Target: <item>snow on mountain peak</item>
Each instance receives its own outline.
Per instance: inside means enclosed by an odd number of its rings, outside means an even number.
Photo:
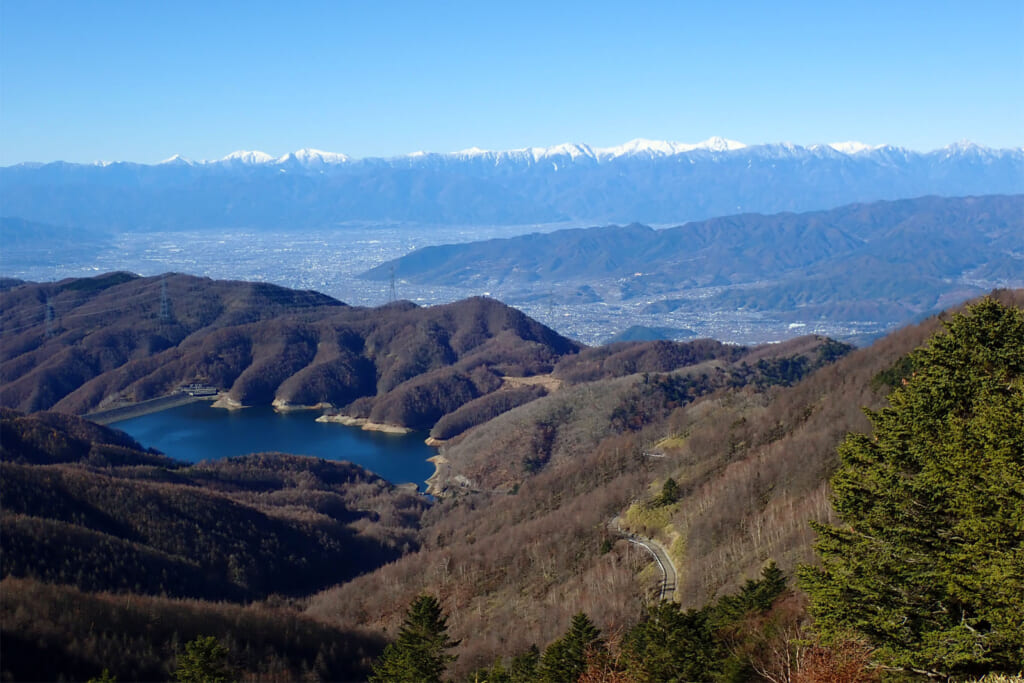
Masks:
[[[462,150],[453,153],[453,156],[466,157],[473,157],[486,155],[492,153],[489,151],[475,146]]]
[[[712,151],[732,151],[745,148],[747,146],[744,143],[715,136],[695,145],[693,149],[704,149]]]
[[[274,157],[261,151],[252,151],[240,150],[231,153],[221,159],[222,162],[238,162],[246,164],[263,164],[272,162],[276,160]]]
[[[843,154],[856,154],[869,151],[880,148],[880,146],[873,146],[857,141],[848,141],[844,142],[837,142],[829,143],[828,146],[834,150]]]
[[[174,155],[160,162],[159,161],[159,165],[186,165],[190,166],[194,163],[188,159],[183,157],[179,154],[174,154]]]
[[[595,150],[603,157],[616,158],[622,156],[648,155],[653,156],[665,156],[674,154],[680,151],[677,144],[665,141],[659,141],[641,138],[637,138],[621,145]]]
[[[717,152],[738,150],[747,147],[744,143],[719,137],[713,137],[698,143],[683,143],[653,140],[638,138],[619,146],[599,149],[595,150],[599,156],[606,158],[616,158],[622,156],[635,156],[639,155],[652,157],[659,156],[669,156],[697,150],[713,151]]]
[[[472,147],[446,155],[457,158],[493,157],[496,164],[505,159],[529,159],[535,163],[552,157],[567,156],[574,161],[580,159],[591,159],[599,161],[610,160],[626,156],[642,156],[650,158],[670,156],[696,150],[703,150],[719,152],[743,149],[746,145],[739,142],[719,137],[713,137],[699,143],[691,144],[638,138],[619,146],[603,148],[594,148],[587,144],[573,143],[565,143],[548,147],[531,147],[502,151],[485,150],[478,147]],[[406,157],[413,158],[419,155],[413,154]]]
[[[949,152],[978,152],[983,150],[984,148],[973,142],[967,139],[963,139],[947,146],[945,150]]]
[[[275,157],[260,151],[236,151],[222,158],[219,162],[235,162],[250,165],[275,164],[284,164],[293,161],[305,166],[311,166],[346,163],[350,160],[348,156],[344,154],[328,152],[311,148],[304,148],[280,157]]]
[[[279,162],[283,162],[291,158],[303,164],[335,164],[348,162],[350,159],[347,155],[340,153],[333,153],[311,148],[304,148],[280,158]]]
[[[638,138],[617,146],[600,148],[580,143],[566,143],[545,147],[528,147],[499,151],[483,149],[475,146],[455,152],[443,153],[416,152],[379,161],[390,162],[404,160],[419,165],[442,159],[459,160],[485,159],[493,164],[514,163],[536,164],[549,160],[562,164],[558,159],[568,158],[569,162],[589,161],[595,163],[610,162],[620,158],[655,159],[696,152],[730,153],[742,150],[759,158],[786,157],[808,153],[818,156],[836,154],[855,156],[865,159],[888,159],[921,153],[890,145],[871,145],[857,141],[849,141],[815,144],[805,147],[789,142],[755,145],[751,147],[740,142],[716,136],[697,143],[686,143]],[[300,167],[325,173],[325,167],[346,164],[357,164],[363,159],[353,159],[347,155],[310,148],[305,148],[277,157],[261,151],[238,150],[218,160],[196,162],[176,154],[158,163],[162,166],[200,166],[211,164],[249,166]],[[967,154],[975,158],[998,157],[1002,153],[1016,154],[1024,152],[1024,147],[1005,150],[991,149],[966,140],[961,140],[931,153],[953,157]],[[98,166],[106,166],[113,162],[94,162]]]
[[[593,150],[587,145],[583,144],[567,143],[545,148],[531,148],[530,151],[536,161],[543,157],[560,156],[568,156],[572,159],[583,157],[592,158],[594,154]]]

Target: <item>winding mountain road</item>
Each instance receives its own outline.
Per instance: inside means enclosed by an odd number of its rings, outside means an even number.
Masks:
[[[610,529],[630,542],[646,549],[654,558],[662,572],[663,576],[660,588],[660,600],[676,601],[677,579],[677,569],[669,557],[666,550],[660,543],[653,539],[642,537],[624,530],[621,526],[619,517],[615,517],[609,523]]]

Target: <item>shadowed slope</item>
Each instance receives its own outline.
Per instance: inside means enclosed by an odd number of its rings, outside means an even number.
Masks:
[[[254,455],[189,465],[143,450],[124,434],[69,416],[43,413],[27,416],[4,409],[2,420],[3,553],[2,574],[70,584],[89,590],[110,590],[214,599],[249,599],[272,594],[304,594],[316,586],[332,585],[391,560],[418,544],[416,527],[426,502],[353,464],[286,455]]]

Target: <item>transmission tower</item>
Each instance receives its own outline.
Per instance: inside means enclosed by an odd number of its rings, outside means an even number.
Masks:
[[[166,275],[163,275],[161,282],[161,294],[160,317],[161,321],[166,322],[170,322],[171,318],[171,311],[170,300],[167,289]]]
[[[390,282],[389,297],[388,301],[391,303],[397,301],[396,285],[395,274],[395,269],[393,264],[390,269]]]

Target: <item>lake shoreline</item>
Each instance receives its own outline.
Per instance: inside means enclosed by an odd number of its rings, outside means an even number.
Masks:
[[[424,443],[425,433],[387,434],[351,426],[316,422],[316,411],[278,411],[266,404],[235,411],[211,410],[209,399],[199,404],[188,397],[169,397],[165,400],[132,406],[133,412],[146,414],[129,420],[127,407],[117,415],[125,419],[112,426],[127,433],[145,446],[154,448],[175,459],[191,463],[257,453],[280,452],[333,460],[345,460],[361,466],[397,486],[412,482],[422,491],[435,468],[428,459],[438,452]]]
[[[404,435],[413,433],[414,430],[403,426],[384,423],[379,423],[373,422],[366,418],[353,417],[339,414],[325,414],[316,419],[317,422],[328,423],[336,423],[351,427],[357,427],[364,431],[375,431],[389,434]]]

